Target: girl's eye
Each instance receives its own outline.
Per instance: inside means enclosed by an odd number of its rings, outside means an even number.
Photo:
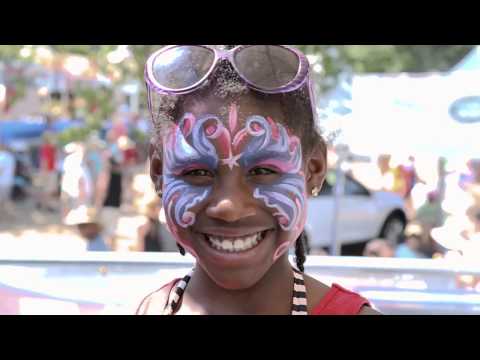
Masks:
[[[202,169],[194,169],[196,170],[191,170],[184,173],[183,176],[187,176],[202,177],[213,177],[213,173],[208,170]]]
[[[277,171],[274,170],[269,168],[262,167],[258,167],[249,171],[249,175],[252,176],[258,176],[273,175],[277,174]]]

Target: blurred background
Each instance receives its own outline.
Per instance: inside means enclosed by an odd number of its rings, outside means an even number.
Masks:
[[[480,231],[480,154],[476,143],[480,132],[480,46],[470,45],[298,45],[311,61],[318,98],[318,122],[329,144],[329,172],[320,196],[309,201],[309,214],[306,227],[310,270],[321,278],[345,284],[371,298],[380,310],[393,313],[474,313],[480,310],[480,273],[478,263]],[[0,313],[77,313],[126,312],[127,299],[134,303],[137,295],[163,282],[147,276],[166,276],[189,267],[192,259],[171,254],[178,250],[165,227],[165,217],[148,175],[147,152],[150,126],[142,68],[148,56],[163,45],[0,45]],[[127,280],[134,283],[131,296],[119,289]]]

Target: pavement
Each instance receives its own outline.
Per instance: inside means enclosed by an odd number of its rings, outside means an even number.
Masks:
[[[23,249],[45,251],[85,251],[86,245],[84,240],[80,237],[75,228],[62,224],[60,216],[58,212],[51,213],[35,209],[33,200],[28,199],[13,204],[12,212],[9,217],[3,216],[0,219],[0,248],[17,249],[20,251]],[[128,209],[123,209],[117,230],[117,251],[127,252],[135,249],[137,245],[137,229],[144,223],[145,218]]]

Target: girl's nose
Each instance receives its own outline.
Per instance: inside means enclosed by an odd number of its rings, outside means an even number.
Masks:
[[[223,185],[222,188],[214,190],[211,200],[206,210],[206,216],[227,222],[235,222],[251,216],[256,216],[255,201],[251,193],[251,190],[246,186],[237,181],[238,182]]]

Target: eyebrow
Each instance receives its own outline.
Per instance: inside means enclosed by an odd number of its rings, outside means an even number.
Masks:
[[[284,154],[269,150],[264,151],[256,152],[257,153],[251,154],[245,153],[240,159],[240,163],[242,167],[249,168],[256,165],[267,164],[273,164],[273,165],[281,163],[282,164],[290,164],[292,163],[290,154]]]
[[[168,168],[169,172],[176,176],[180,176],[184,172],[201,168],[206,168],[209,170],[215,170],[213,162],[207,157],[195,157],[190,160],[186,159],[181,161],[176,161]]]

